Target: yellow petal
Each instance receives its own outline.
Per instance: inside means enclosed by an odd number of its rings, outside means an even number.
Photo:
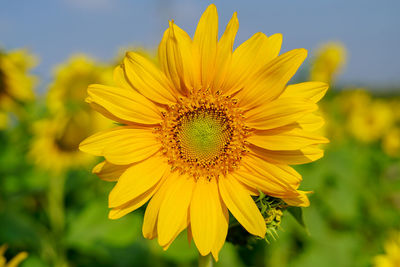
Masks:
[[[6,267],[18,267],[22,261],[23,261],[28,257],[28,253],[26,252],[21,252],[19,253],[7,263],[3,266]]]
[[[201,17],[197,26],[193,40],[193,44],[199,52],[200,58],[200,66],[202,86],[204,89],[209,88],[213,78],[215,69],[215,62],[217,49],[218,33],[218,16],[216,6],[211,3]]]
[[[304,116],[297,121],[296,124],[303,129],[309,132],[312,132],[317,130],[321,128],[325,123],[323,117],[317,115],[312,113],[309,113]]]
[[[268,52],[265,51],[264,54],[265,53],[262,60],[263,62],[260,64],[265,65],[272,60],[278,56],[281,49],[282,43],[282,38],[283,40],[282,34],[278,33],[277,33],[268,37]]]
[[[190,222],[187,227],[187,234],[188,244],[190,245],[193,238],[191,227]]]
[[[266,130],[276,128],[290,124],[295,122],[308,113],[315,111],[319,107],[311,102],[305,101],[301,99],[293,98],[286,98],[282,99],[277,99],[266,104],[260,106],[256,108],[252,109],[245,113],[246,121],[246,125],[253,128],[261,130]]]
[[[112,208],[120,206],[128,202],[142,194],[148,190],[156,184],[167,172],[169,165],[163,161],[163,157],[156,155],[158,156],[153,156],[143,161],[134,164],[130,167],[122,174],[117,183],[112,190],[109,195],[109,207]]]
[[[238,181],[244,189],[248,195],[249,194],[251,196],[259,196],[260,193],[258,187],[257,189],[254,187],[248,185],[242,182],[238,179],[237,179]],[[235,178],[237,178],[236,176]]]
[[[270,196],[280,198],[284,196],[288,192],[290,191],[285,188],[290,188],[289,186],[285,186],[281,184],[277,181],[274,182],[276,183],[270,182],[274,180],[270,177],[266,179],[258,173],[251,173],[246,169],[243,168],[242,170],[238,170],[231,174],[231,176],[239,181],[248,187],[255,191],[260,191]]]
[[[124,62],[125,74],[128,79],[130,84],[141,94],[152,101],[162,104],[174,104],[176,101],[176,97],[173,92],[173,86],[164,73],[155,66],[148,60],[142,56],[136,53],[132,52],[128,52],[125,57]]]
[[[186,215],[181,219],[180,226],[174,235],[169,242],[164,245],[162,245],[164,251],[167,250],[172,243],[181,232],[186,229],[189,224],[189,218],[188,220],[189,215],[187,212]]]
[[[175,62],[180,60],[179,59],[174,48],[176,47],[176,41],[172,40],[171,35],[171,30],[169,27],[164,33],[161,41],[158,48],[158,54],[159,60],[161,67],[161,69],[172,83],[174,84],[174,88],[178,91],[182,93],[181,90],[186,88],[181,88],[181,81],[179,73],[177,71],[177,65],[181,62]],[[170,28],[172,23],[174,23],[170,21]]]
[[[125,76],[125,71],[122,65],[117,65],[119,66],[115,67],[113,74],[113,77],[114,81],[117,86],[118,87],[130,89],[134,89],[129,83],[126,77]]]
[[[108,218],[114,220],[118,219],[124,216],[129,213],[134,211],[142,206],[153,196],[156,191],[155,192],[156,185],[150,189],[127,203],[117,208],[113,208],[109,211]]]
[[[161,186],[151,199],[148,205],[147,205],[144,217],[143,224],[142,228],[143,236],[148,239],[153,239],[158,236],[157,235],[157,225],[159,210],[162,202],[163,202],[165,195],[167,187],[163,184],[165,186]],[[166,182],[171,181],[170,178],[171,175],[168,173],[166,173]]]
[[[195,182],[192,177],[188,177],[185,175],[181,175],[176,171],[169,177],[167,183],[165,185],[167,189],[164,199],[161,205],[158,217],[158,223],[157,227],[158,235],[158,242],[161,246],[165,246],[173,240],[182,229],[182,224],[188,215],[189,206]]]
[[[201,255],[205,256],[210,253],[216,239],[217,233],[219,231],[217,223],[217,217],[220,216],[221,208],[217,184],[215,179],[208,180],[204,178],[199,178],[196,182],[190,206],[190,214],[191,228],[194,241]]]
[[[100,179],[107,181],[117,181],[122,174],[130,165],[115,165],[110,163],[106,161],[103,161],[98,164],[93,168],[92,173],[96,174]]]
[[[310,204],[309,200],[306,194],[311,192],[307,192],[298,190],[297,192],[299,193],[296,197],[288,198],[283,198],[283,199],[287,204],[291,206],[308,207]]]
[[[139,208],[145,204],[159,189],[161,185],[162,185],[166,175],[165,174],[163,179],[162,179],[149,189],[140,195],[123,205],[115,208],[112,208],[109,213],[109,218],[112,219],[118,219],[135,210]]]
[[[286,164],[272,163],[265,160],[261,158],[254,154],[249,153],[246,159],[246,168],[257,172],[266,177],[272,177],[276,180],[280,181],[286,186],[297,189],[302,179],[301,175],[295,170],[291,167]]]
[[[155,154],[161,147],[160,142],[156,139],[154,135],[146,134],[141,131],[131,131],[131,133],[126,133],[125,137],[129,136],[131,139],[123,139],[119,141],[116,141],[114,146],[109,146],[105,147],[103,156],[110,162],[114,164],[123,165],[129,164],[133,163],[138,162],[151,156]],[[121,133],[121,137],[124,133]]]
[[[242,91],[239,92],[237,96],[240,106],[245,107],[248,109],[255,107],[275,99],[282,93],[285,88],[287,83],[292,77],[307,56],[307,50],[303,49],[295,49],[278,56],[260,69],[245,86]]]
[[[213,256],[216,261],[218,261],[219,252],[222,248],[225,242],[228,230],[229,220],[229,215],[228,210],[226,206],[222,200],[220,196],[219,195],[219,200],[221,205],[221,209],[218,213],[217,220],[217,229],[218,229],[216,238],[215,242],[211,251]]]
[[[248,148],[254,153],[260,157],[270,162],[274,162],[279,163],[292,165],[303,164],[315,161],[323,157],[324,153],[322,149],[320,149],[315,145],[309,146],[302,149],[296,150],[290,150],[274,151],[261,148],[253,145],[249,145]]]
[[[183,95],[187,95],[187,90],[193,89],[195,85],[195,80],[199,80],[199,70],[197,65],[198,61],[193,54],[192,41],[189,35],[183,30],[176,25],[172,21],[169,28],[165,32],[162,40],[160,43],[158,51],[159,60],[163,71],[172,82],[179,93]]]
[[[249,155],[244,161],[242,167],[237,170],[231,174],[234,177],[239,181],[257,190],[259,190],[271,196],[279,198],[296,195],[296,191],[294,186],[285,179],[279,176],[275,176],[271,171],[272,167],[268,162],[260,160],[253,156]]]
[[[304,148],[311,145],[316,144],[328,143],[330,141],[325,138],[315,134],[307,132],[302,129],[294,128],[282,131],[281,128],[262,131],[255,131],[253,135],[249,136],[247,139],[248,142],[259,147],[270,150],[296,150]]]
[[[94,110],[98,112],[105,117],[111,120],[119,123],[124,125],[128,125],[133,124],[132,122],[125,120],[122,119],[114,115],[106,109],[100,105],[92,101],[93,100],[89,97],[88,96],[85,100],[85,102],[89,103],[90,107]]]
[[[152,132],[152,128],[134,128],[130,126],[122,126],[97,133],[87,138],[81,142],[79,147],[81,151],[98,156],[103,156],[110,162],[117,165],[125,165],[140,161],[149,157],[159,150],[161,146],[155,135]]]
[[[5,257],[3,257],[5,253],[8,248],[8,245],[6,244],[4,244],[0,246],[0,254],[1,258],[0,259],[3,258]]]
[[[316,103],[324,96],[330,86],[326,83],[322,82],[305,82],[303,83],[295,84],[287,86],[286,88],[281,95],[280,98],[293,97],[303,98],[304,99],[308,99],[315,103]]]
[[[282,34],[277,34],[273,35],[268,38],[264,33],[256,33],[249,39],[243,43],[234,51],[230,68],[229,73],[222,87],[222,92],[225,94],[232,94],[241,89],[248,83],[249,79],[252,79],[255,74],[259,71],[261,67],[269,63],[270,61],[278,56],[281,47],[282,39]]]
[[[215,92],[220,90],[228,72],[231,63],[232,57],[232,51],[235,38],[237,32],[239,27],[239,23],[237,17],[237,13],[235,12],[232,17],[226,28],[224,33],[219,41],[217,45],[217,50],[215,66],[215,74],[212,85],[212,91]]]
[[[115,116],[123,120],[135,123],[150,124],[158,124],[161,120],[161,114],[156,105],[138,93],[131,89],[125,89],[117,87],[112,87],[94,84],[89,86],[88,91],[89,99],[88,97],[88,102],[98,104]]]
[[[234,177],[229,175],[226,177],[219,177],[219,187],[221,196],[228,209],[241,225],[251,234],[259,236],[263,238],[266,232],[266,225],[264,219],[261,214],[253,200],[247,192],[239,183]]]

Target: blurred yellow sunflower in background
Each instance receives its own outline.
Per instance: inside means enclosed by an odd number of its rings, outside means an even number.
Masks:
[[[381,138],[391,127],[393,123],[393,113],[388,103],[384,101],[380,100],[372,100],[363,105],[355,105],[349,115],[347,123],[347,127],[352,135],[357,139],[363,142],[367,143],[376,141]]]
[[[93,161],[93,157],[78,150],[79,143],[87,136],[105,127],[104,119],[96,114],[92,114],[82,111],[72,116],[61,116],[44,119],[38,121],[33,124],[33,130],[34,136],[30,152],[30,155],[41,168],[58,172],[62,171],[68,168],[73,168],[86,166]]]
[[[377,267],[396,267],[400,266],[400,232],[394,232],[390,238],[385,244],[384,246],[385,254],[379,255],[377,255],[374,259],[374,266]]]
[[[252,197],[258,195],[260,191],[270,196],[282,199],[290,206],[308,206],[309,202],[305,191],[298,190],[302,177],[288,165],[312,162],[322,157],[324,152],[316,146],[329,140],[311,132],[322,126],[322,119],[313,113],[318,108],[316,104],[326,92],[328,85],[321,82],[309,82],[286,86],[306,57],[306,49],[297,49],[279,55],[282,39],[281,33],[269,37],[259,32],[232,52],[233,43],[239,26],[235,12],[222,36],[218,42],[218,17],[215,5],[210,5],[200,19],[193,39],[171,21],[159,45],[158,53],[161,69],[139,54],[128,51],[123,63],[114,70],[115,87],[96,84],[89,86],[87,101],[93,108],[122,126],[95,134],[81,142],[80,149],[85,152],[105,157],[105,161],[96,166],[93,171],[103,179],[118,182],[109,195],[110,219],[117,219],[138,208],[150,200],[144,216],[143,233],[146,238],[152,239],[158,237],[158,243],[166,249],[182,230],[188,228],[189,239],[193,239],[201,255],[212,254],[216,260],[227,235],[229,220],[228,210],[249,233],[261,237],[266,234],[266,223]]]
[[[344,45],[340,43],[336,42],[331,42],[325,44],[318,48],[316,55],[311,64],[310,79],[314,81],[321,81],[329,83],[333,83],[332,82],[340,71],[346,62],[346,49]]]
[[[337,103],[342,111],[346,113],[346,115],[347,115],[356,110],[358,110],[364,108],[370,104],[372,100],[372,98],[369,92],[364,88],[349,88],[340,93],[340,94],[338,98],[338,103]]]
[[[4,256],[5,252],[7,249],[7,245],[3,245],[1,246],[0,247],[0,267],[17,267],[21,262],[27,258],[28,254],[27,252],[21,252],[17,254],[17,255],[7,262],[7,260]]]
[[[17,105],[34,99],[34,95],[33,88],[36,82],[36,78],[28,73],[34,66],[36,63],[36,59],[25,50],[19,49],[8,52],[0,50],[0,129],[5,127],[7,123],[7,117],[6,112],[11,111],[16,111],[15,109]]]
[[[112,84],[112,69],[110,66],[98,63],[84,55],[73,55],[66,63],[61,65],[56,68],[54,81],[50,84],[47,96],[47,106],[50,112],[50,113],[60,115],[73,115],[82,111],[89,111],[90,109],[84,103],[82,100],[86,98],[86,94],[87,86],[92,83],[97,81],[106,84]]]
[[[78,147],[80,142],[87,136],[97,131],[112,126],[109,121],[82,103],[86,95],[86,89],[88,85],[94,82],[98,82],[110,84],[112,77],[112,68],[108,66],[100,66],[92,60],[84,56],[73,56],[66,64],[59,66],[55,74],[55,80],[50,86],[47,98],[47,105],[49,113],[49,117],[38,121],[33,124],[34,137],[31,148],[30,154],[35,160],[37,164],[46,169],[57,171],[61,171],[69,167],[74,167],[85,166],[93,160],[93,157],[79,151]]]
[[[395,157],[400,156],[400,127],[395,127],[387,131],[387,132],[383,138],[382,143],[382,147],[385,153],[390,156]]]

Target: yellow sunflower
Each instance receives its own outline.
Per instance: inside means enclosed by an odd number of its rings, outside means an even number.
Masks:
[[[312,80],[316,80],[331,83],[335,78],[342,68],[346,61],[346,49],[344,45],[340,43],[335,42],[331,42],[320,46],[317,52],[316,56],[311,65],[311,71],[310,76]]]
[[[85,56],[79,55],[71,58],[67,63],[59,66],[55,74],[55,80],[50,86],[47,97],[47,105],[50,114],[49,117],[38,121],[33,124],[33,129],[34,135],[31,147],[30,155],[41,168],[58,172],[64,170],[69,167],[77,167],[84,166],[92,162],[93,157],[78,151],[79,144],[85,137],[111,125],[110,121],[91,109],[87,105],[83,105],[87,87],[91,83],[96,82],[109,83],[112,78],[112,68],[105,66],[97,66],[95,62]]]
[[[187,228],[189,237],[193,239],[201,255],[212,254],[216,260],[227,235],[229,214],[228,210],[249,233],[261,237],[266,234],[266,223],[252,197],[262,192],[270,196],[283,199],[290,206],[308,206],[309,202],[305,192],[298,189],[302,177],[289,165],[307,163],[321,158],[324,152],[316,146],[328,140],[311,132],[322,126],[324,120],[313,113],[317,108],[316,102],[321,99],[328,87],[324,82],[309,82],[286,86],[306,57],[306,49],[296,49],[278,56],[283,38],[279,33],[269,37],[259,32],[232,52],[233,43],[238,29],[238,20],[235,12],[218,42],[218,18],[216,6],[210,5],[200,19],[193,39],[172,21],[165,32],[158,49],[160,69],[138,53],[128,52],[121,65],[116,68],[114,74],[115,86],[89,85],[87,102],[105,116],[121,124],[119,127],[95,134],[82,142],[79,148],[84,152],[105,157],[105,161],[96,166],[93,170],[101,179],[118,182],[109,195],[110,219],[117,219],[149,202],[144,216],[143,233],[146,238],[152,239],[158,237],[158,243],[166,249],[182,230]]]
[[[30,151],[30,155],[34,160],[37,165],[44,169],[53,171],[58,173],[68,168],[76,168],[86,166],[93,162],[93,157],[78,150],[79,143],[87,136],[105,127],[103,118],[97,115],[82,111],[72,116],[56,116],[52,118],[43,119],[33,123],[33,131],[34,135]]]
[[[88,105],[84,105],[82,100],[85,99],[87,86],[92,83],[96,82],[104,84],[112,84],[112,69],[110,66],[98,64],[90,58],[84,55],[73,55],[67,62],[61,65],[56,68],[54,81],[50,84],[47,96],[47,106],[51,114],[71,115],[82,110],[89,110]]]
[[[2,111],[0,122],[0,128],[5,127],[7,122],[7,114],[4,112],[11,111],[15,111],[16,105],[20,103],[26,102],[34,99],[33,87],[36,81],[36,78],[27,72],[35,65],[36,59],[25,50],[15,50],[10,52],[0,51],[0,114]]]
[[[379,99],[371,100],[368,105],[362,106],[354,106],[353,110],[350,112],[347,123],[347,127],[349,131],[356,139],[366,143],[368,143],[376,141],[383,137],[388,131],[392,127],[394,119],[394,115],[388,103]]]

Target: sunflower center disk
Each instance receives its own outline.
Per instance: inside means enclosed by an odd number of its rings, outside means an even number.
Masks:
[[[228,98],[215,98],[205,95],[196,95],[191,98],[185,98],[175,105],[170,107],[164,114],[164,118],[163,122],[155,132],[159,137],[159,139],[162,144],[162,152],[166,157],[173,171],[177,170],[182,173],[186,173],[192,177],[205,177],[209,179],[223,175],[237,168],[242,157],[246,152],[244,141],[248,135],[248,131],[244,125],[243,118],[240,110],[236,108],[236,103]]]
[[[182,117],[175,130],[182,154],[188,161],[193,162],[207,163],[218,158],[218,157],[226,148],[231,138],[232,133],[224,115],[218,114],[212,109],[208,110],[189,112]]]

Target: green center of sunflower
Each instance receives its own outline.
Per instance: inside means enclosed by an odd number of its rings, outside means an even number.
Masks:
[[[183,156],[190,162],[199,162],[204,163],[213,160],[219,156],[229,144],[231,137],[231,133],[230,128],[224,113],[211,108],[207,109],[198,109],[187,113],[180,117],[177,125],[175,129],[175,133]]]

